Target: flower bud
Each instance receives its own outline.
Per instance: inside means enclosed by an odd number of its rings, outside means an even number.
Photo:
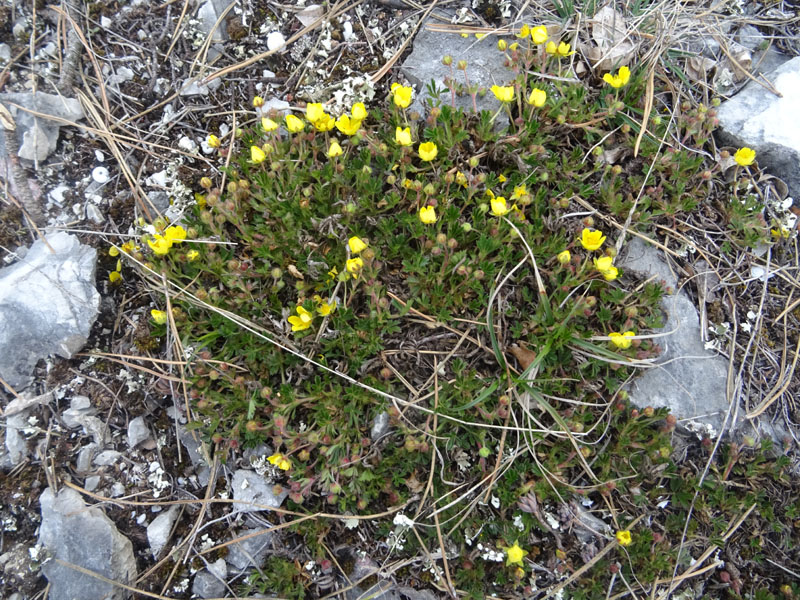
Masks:
[[[448,66],[452,65],[453,59],[451,55],[445,55],[442,59],[442,63],[444,66]]]
[[[425,194],[430,196],[434,194],[435,192],[435,188],[432,183],[428,183],[428,184],[424,186],[423,191]]]
[[[447,236],[443,233],[439,233],[436,237],[436,243],[441,245],[445,244],[447,240]]]
[[[394,185],[396,182],[396,176],[392,174],[390,174],[386,179],[386,183],[389,185]]]
[[[477,157],[473,156],[471,156],[468,162],[469,166],[473,169],[477,167],[479,163],[479,159]]]
[[[457,64],[457,69],[462,70],[466,70],[467,66],[467,62],[464,60],[459,60]]]
[[[505,40],[501,39],[497,41],[497,46],[498,50],[503,51],[507,50],[507,43]]]

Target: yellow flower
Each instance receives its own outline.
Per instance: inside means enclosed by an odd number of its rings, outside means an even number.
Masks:
[[[496,216],[502,216],[510,212],[510,209],[508,208],[506,199],[503,197],[495,197],[491,199],[491,212]]]
[[[167,321],[167,312],[155,309],[151,309],[151,315],[155,323],[161,325],[165,324]]]
[[[525,24],[523,24],[523,25],[520,29],[520,30],[516,35],[517,38],[522,39],[526,38],[530,33],[530,29],[529,25]]]
[[[333,268],[329,270],[327,274],[330,280],[335,279],[338,274],[338,269],[334,266]]]
[[[306,117],[312,124],[321,119],[322,119],[325,113],[322,103],[308,103],[306,106]]]
[[[525,184],[521,184],[523,185],[513,187],[515,188],[511,196],[512,200],[515,200],[527,196],[528,192]]]
[[[288,321],[292,326],[292,331],[300,331],[310,328],[313,318],[311,313],[299,304],[296,308],[297,315],[288,316]]]
[[[346,268],[347,272],[351,273],[356,278],[364,265],[363,261],[360,257],[356,257],[346,261]]]
[[[465,174],[458,170],[455,176],[455,182],[463,187],[468,187],[468,182],[466,177]]]
[[[629,530],[624,530],[620,531],[617,531],[615,536],[618,543],[622,546],[629,546],[632,542],[632,538],[631,534]]]
[[[592,251],[599,249],[602,245],[606,238],[601,231],[587,228],[583,228],[581,236],[581,244],[584,249]]]
[[[593,259],[594,264],[596,269],[602,273],[610,269],[613,265],[613,258],[609,256],[601,256],[603,257]]]
[[[774,228],[770,230],[772,236],[779,239],[782,238],[788,239],[791,234],[790,230],[786,227],[782,225],[780,229]]]
[[[318,131],[323,132],[329,131],[334,128],[336,122],[334,118],[326,113],[322,117],[313,123],[314,128]]]
[[[502,86],[494,85],[490,88],[496,98],[502,102],[512,102],[514,98],[514,86]]]
[[[320,302],[317,307],[317,311],[320,315],[324,317],[328,315],[335,309],[335,303]]]
[[[498,176],[498,180],[500,183],[504,183],[507,179],[507,178],[505,175],[501,174],[499,175]]]
[[[549,41],[546,46],[546,53],[553,55],[557,55],[561,57],[566,57],[575,53],[570,51],[570,44],[564,42],[560,42],[557,46],[554,41]]]
[[[355,135],[358,131],[361,125],[361,121],[353,118],[346,114],[343,114],[337,119],[335,124],[337,129],[342,133],[349,136]]]
[[[544,90],[536,89],[532,89],[528,99],[528,103],[538,108],[544,106],[547,98],[547,94]]]
[[[250,150],[251,150],[251,161],[255,164],[259,164],[266,159],[266,154],[259,146],[253,145]]]
[[[734,155],[734,159],[736,163],[740,166],[744,167],[752,165],[754,161],[756,156],[756,152],[750,148],[744,147],[737,150]]]
[[[564,265],[569,263],[571,259],[571,255],[569,251],[568,250],[564,250],[557,255],[557,258],[560,264]]]
[[[121,273],[118,271],[113,271],[109,273],[109,280],[111,283],[115,283],[120,280],[121,280]]]
[[[110,256],[114,257],[119,256],[120,252],[118,248],[114,246],[112,246],[108,251],[109,256]]]
[[[602,272],[604,279],[608,281],[614,281],[618,276],[618,271],[617,267],[613,266],[608,269]]]
[[[548,35],[546,26],[538,26],[531,29],[530,33],[532,40],[535,44],[541,44],[547,41]]]
[[[252,99],[252,104],[254,108],[259,108],[263,106],[264,104],[264,100],[262,97],[258,96],[254,96],[253,101]]]
[[[295,116],[290,114],[285,117],[285,121],[288,129],[291,133],[297,133],[303,131],[304,127],[304,124],[302,120]]]
[[[630,69],[626,66],[621,66],[617,75],[612,75],[611,73],[607,73],[603,76],[603,80],[614,88],[619,88],[625,86],[629,82],[630,76]]]
[[[212,148],[218,148],[221,146],[221,142],[219,138],[215,135],[212,134],[208,136],[207,141],[207,145],[211,147]]]
[[[162,236],[157,234],[152,238],[147,239],[148,246],[152,249],[155,254],[160,255],[166,255],[171,247],[173,243]]]
[[[475,37],[479,40],[483,39],[486,35],[485,33],[475,33]]]
[[[191,262],[197,259],[200,253],[196,250],[192,249],[187,252],[187,260]]]
[[[509,49],[512,51],[516,51],[519,47],[519,45],[516,41],[509,46]]]
[[[427,224],[432,224],[436,222],[437,218],[434,206],[425,206],[419,209],[419,217],[422,223]]]
[[[330,158],[338,157],[344,152],[340,145],[335,139],[331,143],[326,155]]]
[[[620,349],[627,349],[631,347],[632,342],[631,338],[635,336],[635,333],[632,331],[627,331],[621,334],[617,332],[612,332],[608,334],[610,339],[616,347]],[[630,535],[628,532],[628,536],[629,540],[628,543],[630,543]],[[619,536],[619,532],[617,535]]]
[[[420,158],[424,161],[428,162],[433,161],[436,157],[438,153],[438,149],[435,143],[431,142],[420,143],[418,150]]]
[[[275,130],[278,128],[278,124],[270,118],[264,117],[261,119],[261,123],[262,129],[266,132],[270,132]]]
[[[519,546],[516,540],[512,547],[503,548],[506,552],[507,556],[506,565],[509,566],[515,564],[522,565],[524,557],[529,553],[525,550],[524,550]]]
[[[367,118],[367,112],[365,106],[361,101],[357,103],[353,104],[351,111],[351,117],[357,120],[362,121]]]
[[[289,460],[280,453],[276,453],[271,456],[267,459],[269,463],[276,466],[282,470],[287,471],[291,468],[291,464]]]
[[[501,39],[497,41],[497,46],[498,50],[503,51],[507,50],[507,43],[505,40]]]
[[[391,85],[391,91],[393,95],[393,101],[395,105],[401,108],[406,108],[410,105],[413,91],[411,87],[403,86],[396,82]]]
[[[186,239],[187,232],[183,227],[178,225],[179,226],[172,226],[168,227],[165,231],[164,236],[170,243],[180,243]]]
[[[357,255],[369,246],[357,236],[352,236],[348,241],[348,245],[350,250],[353,255]]]
[[[410,127],[402,128],[397,125],[395,135],[395,140],[398,145],[403,146],[409,146],[413,144],[412,138],[411,136]]]

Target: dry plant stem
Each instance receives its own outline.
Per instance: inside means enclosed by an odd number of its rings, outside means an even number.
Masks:
[[[34,200],[29,186],[27,174],[22,166],[18,155],[19,147],[15,131],[7,129],[4,130],[6,148],[12,168],[13,178],[19,194],[19,199],[26,215],[33,224],[42,223],[44,218],[41,205]]]
[[[74,28],[69,27],[67,37],[66,49],[64,59],[61,65],[61,72],[58,83],[56,85],[58,91],[63,95],[70,96],[75,78],[78,68],[82,44]],[[66,2],[65,7],[68,14],[74,14],[78,11],[70,4]],[[58,24],[63,24],[63,28],[67,28],[66,19],[61,19]]]

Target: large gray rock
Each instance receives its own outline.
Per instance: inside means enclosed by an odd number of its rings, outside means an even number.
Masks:
[[[51,558],[42,565],[42,571],[50,583],[49,599],[54,600],[99,600],[103,599],[122,600],[131,596],[126,590],[54,561],[57,559],[83,568],[123,584],[132,585],[137,575],[137,570],[131,542],[119,532],[113,522],[98,508],[87,508],[79,493],[69,488],[64,488],[56,496],[49,487],[40,496],[42,522],[39,531],[39,540],[50,552]]]
[[[455,68],[459,60],[467,61],[467,75],[470,84],[484,87],[488,89],[494,84],[503,85],[513,79],[513,73],[504,66],[505,59],[504,53],[499,51],[496,46],[497,37],[491,35],[479,41],[473,36],[467,38],[427,30],[427,24],[435,21],[429,21],[424,24],[414,40],[412,51],[401,67],[401,71],[416,88],[415,102],[411,107],[422,113],[424,108],[418,101],[425,96],[425,89],[431,80],[435,80],[437,88],[447,89],[444,82],[445,78],[453,78],[459,84],[465,84],[464,73]],[[501,105],[490,91],[483,98],[477,97],[477,110],[497,111]],[[456,98],[455,104],[468,112],[473,112],[472,99],[466,94]],[[442,60],[445,55],[449,55],[453,58],[452,69],[448,66],[443,65]],[[442,102],[449,106],[451,102],[451,95],[449,89],[441,98]],[[508,119],[502,111],[498,118]]]
[[[719,107],[718,114],[720,122],[719,137],[723,143],[738,147],[747,146],[756,150],[759,165],[770,169],[773,174],[783,179],[789,187],[791,195],[796,198],[800,197],[800,120],[797,116],[797,107],[800,103],[800,56],[784,63],[766,76],[783,96],[778,97],[760,85],[752,81],[739,93]]]
[[[239,469],[233,474],[232,487],[234,499],[241,502],[257,504],[261,506],[255,506],[248,504],[235,504],[235,511],[248,512],[266,510],[266,507],[279,507],[288,494],[288,490],[283,490],[278,496],[274,492],[275,484],[269,482],[262,476],[253,471],[245,469]]]
[[[60,127],[64,125],[55,119],[61,119],[74,122],[83,118],[83,110],[78,100],[40,92],[35,94],[26,92],[0,94],[0,101],[7,107],[15,121],[17,138],[20,146],[19,157],[28,160],[44,160],[56,149]],[[16,106],[54,117],[54,119],[34,116],[30,113]],[[0,156],[4,156],[6,152],[4,142],[0,139]]]
[[[632,238],[619,264],[626,269],[663,281],[676,292],[663,298],[662,307],[667,315],[665,327],[656,333],[669,333],[655,341],[664,349],[655,367],[646,370],[634,380],[629,391],[632,402],[638,406],[668,407],[683,425],[700,433],[718,434],[729,406],[726,395],[727,379],[727,360],[706,349],[702,340],[698,310],[686,292],[678,289],[676,278],[661,257],[660,251],[637,238]]]
[[[64,232],[47,234],[47,241],[54,252],[41,240],[34,243],[24,258],[0,271],[0,374],[10,385],[20,391],[32,382],[32,372],[38,360],[55,353],[68,359],[84,346],[99,309],[100,296],[94,286],[96,259],[96,250],[84,245],[75,237]]]

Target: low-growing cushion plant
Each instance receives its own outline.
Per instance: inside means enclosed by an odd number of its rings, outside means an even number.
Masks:
[[[643,82],[636,66],[622,66],[596,82],[568,78],[569,45],[536,26],[515,42],[499,44],[510,68],[504,84],[482,91],[456,81],[469,65],[455,63],[448,90],[430,85],[427,116],[410,115],[413,89],[394,82],[384,103],[332,116],[321,102],[284,117],[264,114],[228,138],[209,137],[223,167],[198,181],[197,202],[180,224],[152,223],[139,246],[129,243],[121,250],[144,261],[145,275],[170,296],[170,309],[153,312],[153,335],[162,337],[170,327],[187,350],[192,426],[223,460],[238,448],[266,443],[272,452],[263,468],[277,488],[288,490],[287,508],[297,512],[383,516],[363,522],[382,556],[406,560],[400,570],[419,583],[462,595],[525,594],[566,580],[569,597],[603,598],[634,585],[644,590],[688,567],[700,535],[721,539],[746,508],[768,504],[756,489],[740,494],[724,487],[725,478],[746,465],[762,477],[781,478],[784,466],[760,451],[739,448],[724,474],[685,473],[673,462],[671,440],[676,419],[662,410],[630,407],[623,385],[660,353],[652,330],[662,325],[662,282],[639,280],[614,263],[626,234],[644,235],[707,202],[714,169],[702,151],[716,123],[713,108],[688,106],[669,115],[643,113]],[[273,558],[282,568],[251,580],[251,587],[298,597],[311,592],[286,560]],[[325,519],[300,523],[291,530],[304,537],[309,559],[326,561],[325,534],[346,536],[342,522]],[[741,243],[755,244],[770,237],[764,218],[735,202],[730,220]],[[453,107],[454,95],[488,93],[498,100],[496,112],[468,113]],[[498,132],[499,114],[508,118],[508,127]]]

